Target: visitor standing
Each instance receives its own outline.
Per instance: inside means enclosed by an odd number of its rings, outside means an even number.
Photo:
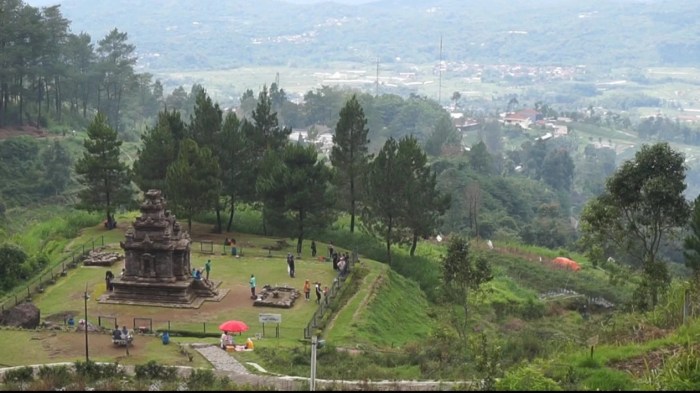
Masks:
[[[317,252],[316,245],[314,240],[312,240],[311,245],[311,249],[312,257],[315,257]]]
[[[305,281],[303,289],[305,297],[305,300],[308,301],[310,300],[310,283],[308,279]]]
[[[222,350],[226,350],[226,346],[228,342],[228,337],[227,332],[224,331],[221,336],[220,339],[220,347]]]
[[[317,298],[317,304],[320,304],[322,293],[320,283],[316,282],[318,283],[315,283],[315,290]]]
[[[251,296],[254,300],[256,297],[255,291],[256,285],[256,279],[253,273],[252,275],[251,273],[251,277],[249,281],[251,292]]]
[[[107,291],[111,291],[113,288],[112,282],[114,278],[114,276],[112,272],[108,270],[106,273],[105,279],[106,283],[106,289]]]
[[[211,261],[212,260],[208,259],[205,265],[205,271],[206,273],[205,278],[208,282],[211,269]]]
[[[333,242],[331,241],[328,246],[329,254],[329,258],[333,258],[334,252]]]
[[[293,278],[295,277],[295,263],[294,256],[292,255],[290,255],[290,260],[289,264],[290,270],[290,277]]]

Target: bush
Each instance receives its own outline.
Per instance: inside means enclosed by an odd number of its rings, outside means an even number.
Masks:
[[[41,366],[38,371],[38,378],[42,380],[46,386],[55,387],[63,387],[69,384],[72,379],[72,375],[71,371],[68,367],[63,365],[57,366]]]
[[[13,369],[6,371],[3,377],[3,382],[6,384],[20,383],[24,383],[33,381],[33,368],[28,366],[19,368]]]
[[[175,368],[163,366],[159,364],[156,361],[152,360],[147,363],[143,365],[135,365],[135,375],[137,379],[153,379],[168,380],[174,378],[178,372]]]
[[[122,376],[123,372],[119,368],[118,363],[108,364],[99,364],[92,361],[84,361],[86,362],[76,361],[75,366],[76,374],[88,381],[95,381],[103,379]]]
[[[532,366],[526,366],[507,372],[505,376],[496,383],[496,390],[519,391],[559,391],[563,389],[553,380],[543,375],[541,371],[536,369]]]
[[[213,372],[207,369],[200,370],[196,369],[192,369],[190,374],[186,382],[188,389],[192,391],[196,391],[209,390],[215,387],[217,379]]]
[[[633,382],[627,374],[617,371],[605,368],[598,369],[582,381],[583,390],[621,391],[630,390],[631,386],[633,386]]]

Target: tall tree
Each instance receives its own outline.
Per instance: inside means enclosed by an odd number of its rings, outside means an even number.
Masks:
[[[230,213],[227,226],[227,231],[231,231],[235,210],[236,202],[242,199],[244,194],[244,182],[252,180],[246,180],[246,173],[251,166],[253,161],[249,144],[241,127],[241,123],[235,113],[229,111],[224,120],[218,142],[221,149],[220,155],[222,188],[222,193],[227,196]]]
[[[402,212],[402,223],[409,230],[408,235],[411,243],[410,256],[414,255],[419,237],[431,235],[439,224],[439,219],[449,207],[450,201],[449,195],[442,195],[437,189],[437,182],[436,175],[427,164],[427,156],[421,149],[415,137],[410,136],[400,140],[398,157],[400,161],[399,165],[407,171],[405,180],[405,202],[402,206],[406,209]]]
[[[256,179],[260,174],[263,156],[269,151],[280,151],[287,143],[288,137],[291,133],[291,129],[279,126],[277,115],[272,109],[272,102],[267,90],[266,86],[264,86],[258,97],[257,104],[252,114],[252,123],[248,121],[244,121],[242,125],[244,134],[249,143],[250,149],[254,159],[250,166],[242,183],[242,192],[248,201],[260,201],[255,187]],[[266,221],[267,215],[263,214],[263,232],[267,234],[267,228]]]
[[[446,256],[442,259],[442,268],[444,287],[444,294],[453,306],[461,307],[461,313],[450,313],[450,319],[464,345],[466,345],[468,336],[468,328],[471,305],[470,295],[479,291],[482,285],[493,278],[490,266],[485,258],[481,255],[473,255],[470,251],[468,241],[461,237],[456,236],[450,240]]]
[[[329,221],[325,218],[332,204],[332,199],[329,192],[329,183],[331,179],[331,170],[322,162],[318,160],[318,154],[314,146],[304,146],[297,144],[288,144],[282,152],[280,158],[269,160],[275,164],[269,166],[260,176],[256,184],[259,193],[265,202],[265,206],[277,212],[291,212],[296,223],[297,253],[301,253],[303,241],[309,225],[317,229],[321,228]],[[276,157],[278,153],[268,151],[267,155]]]
[[[354,232],[357,204],[362,193],[361,186],[361,179],[364,175],[370,158],[368,151],[369,141],[367,137],[369,130],[366,126],[367,122],[362,108],[354,94],[340,111],[340,117],[336,126],[330,158],[331,163],[337,172],[337,187],[341,204],[350,214],[350,233]]]
[[[218,105],[213,102],[204,89],[195,92],[195,103],[193,113],[190,117],[190,134],[201,148],[206,147],[210,149],[218,162],[223,154],[219,141],[222,123],[222,111]],[[222,229],[221,208],[220,198],[217,197],[215,203],[210,207],[214,208],[216,215],[216,225],[214,229],[216,233],[221,233]]]
[[[694,276],[696,281],[700,282],[700,195],[693,201],[692,212],[689,222],[689,226],[690,232],[684,239],[683,245],[684,249],[685,265],[692,270]]]
[[[575,168],[574,163],[567,150],[562,148],[559,148],[548,152],[542,164],[542,180],[554,189],[567,192],[571,190]]]
[[[166,182],[170,202],[181,212],[187,216],[188,224],[188,230],[190,233],[193,216],[213,206],[220,194],[221,183],[219,177],[219,164],[209,148],[200,148],[194,140],[187,138],[181,142],[178,157],[167,169]]]
[[[368,167],[364,200],[365,204],[362,213],[362,220],[365,227],[368,231],[383,239],[386,245],[387,259],[391,265],[391,245],[401,239],[401,233],[406,230],[401,225],[402,215],[405,210],[405,187],[409,171],[400,165],[406,161],[401,161],[399,155],[399,142],[390,137]]]
[[[98,109],[106,113],[111,127],[116,131],[120,132],[120,113],[124,93],[135,86],[134,72],[133,68],[137,59],[134,54],[135,46],[128,43],[128,36],[126,32],[120,32],[115,28],[108,33],[98,44],[97,52],[99,56],[100,68],[102,78],[98,93]]]
[[[178,144],[175,134],[184,132],[185,127],[180,118],[179,112],[174,111],[170,112],[164,111],[159,113],[157,123],[152,127],[147,129],[141,136],[141,144],[137,152],[137,158],[134,162],[133,167],[134,182],[144,193],[150,189],[159,189],[166,193],[166,181],[167,169],[175,160],[177,156]]]
[[[117,133],[107,123],[104,115],[98,113],[87,129],[88,138],[83,143],[85,150],[82,157],[76,162],[76,172],[79,176],[79,181],[84,187],[78,194],[79,202],[77,207],[89,211],[95,211],[104,209],[107,221],[111,223],[114,207],[120,204],[126,204],[131,202],[131,195],[129,175],[129,171],[126,165],[120,161],[120,149],[122,142],[118,140]]]
[[[461,137],[456,128],[453,124],[449,116],[441,116],[429,137],[425,142],[425,152],[432,156],[439,156],[442,152],[443,146],[453,146],[460,147],[461,141]]]
[[[675,151],[665,142],[652,145],[643,145],[632,160],[627,161],[607,180],[604,194],[590,201],[586,206],[582,215],[583,244],[591,245],[596,244],[604,248],[611,246],[631,257],[634,264],[642,270],[644,279],[637,291],[635,298],[643,309],[656,306],[660,294],[664,291],[670,282],[668,270],[663,261],[658,260],[658,251],[664,241],[686,223],[690,210],[689,204],[684,197],[686,170],[683,154]]]

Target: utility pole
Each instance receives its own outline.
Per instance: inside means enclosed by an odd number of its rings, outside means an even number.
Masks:
[[[375,88],[375,98],[378,97],[379,81],[378,82],[379,72],[379,56],[376,61],[376,69]]]
[[[312,344],[311,355],[311,364],[310,387],[310,391],[315,391],[316,366],[316,362],[317,342],[318,344],[317,336],[313,336],[312,339],[311,346]]]
[[[86,285],[84,295],[84,303],[85,321],[84,325],[85,343],[85,352],[86,362],[89,362],[88,329],[88,324],[87,305],[87,301],[89,297],[88,292],[88,286],[86,282]]]
[[[441,105],[441,86],[442,66],[442,33],[440,37],[439,58],[439,81],[438,100],[438,104]]]

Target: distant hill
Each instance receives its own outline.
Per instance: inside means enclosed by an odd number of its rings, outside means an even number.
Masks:
[[[501,0],[381,0],[370,2],[359,0],[316,1],[312,0],[285,0],[233,1],[203,0],[196,2],[184,0],[117,0],[106,2],[87,0],[65,0],[60,4],[65,17],[71,20],[73,32],[88,31],[96,42],[114,27],[126,32],[139,51],[142,66],[151,71],[213,69],[257,65],[285,66],[320,65],[334,61],[374,63],[378,57],[383,64],[437,62],[440,55],[439,41],[442,35],[444,60],[494,64],[505,63],[572,65],[582,64],[609,67],[640,66],[700,66],[700,2],[693,0],[536,0],[521,1]],[[29,4],[40,6],[57,2],[44,0],[30,0]]]

